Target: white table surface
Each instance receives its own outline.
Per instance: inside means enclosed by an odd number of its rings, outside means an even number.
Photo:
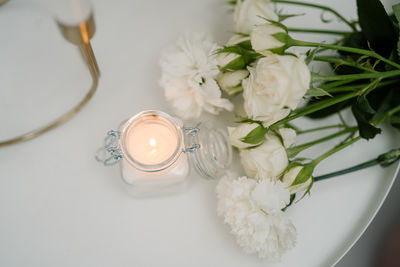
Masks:
[[[221,44],[230,34],[230,21],[223,1],[216,0],[198,1],[110,1],[95,1],[95,14],[98,30],[92,41],[102,74],[99,89],[87,107],[68,123],[32,141],[0,149],[0,266],[267,266],[266,262],[242,253],[222,221],[216,214],[215,182],[203,180],[193,173],[191,186],[182,194],[161,198],[135,200],[125,193],[117,168],[105,168],[94,161],[94,153],[108,130],[117,127],[119,122],[145,109],[158,109],[169,111],[157,82],[160,75],[157,63],[160,51],[188,30],[200,30],[212,33]],[[0,122],[0,138],[7,138],[34,128],[56,117],[83,97],[90,84],[90,78],[75,48],[63,40],[42,1],[13,0],[0,9]],[[386,169],[374,168],[321,183],[313,188],[312,197],[304,200],[288,212],[295,222],[299,234],[297,247],[284,256],[281,266],[327,266],[336,261],[360,235],[387,192],[396,168],[392,166]],[[375,156],[376,151],[383,152],[394,146],[399,135],[390,133],[371,142],[362,142],[322,165],[320,172],[331,171],[340,166],[349,166],[354,159],[361,161]],[[354,5],[349,9],[347,0],[336,1],[344,14],[350,16],[354,15]],[[303,25],[310,27],[316,22],[307,18]],[[305,127],[313,124],[305,121]]]

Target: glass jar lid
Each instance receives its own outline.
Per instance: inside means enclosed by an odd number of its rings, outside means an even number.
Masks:
[[[186,143],[186,147],[196,147],[190,154],[191,160],[200,174],[205,178],[214,179],[220,178],[225,172],[228,167],[230,167],[232,160],[232,150],[227,133],[223,128],[211,128],[204,126],[203,127],[195,128],[196,131],[188,134]]]

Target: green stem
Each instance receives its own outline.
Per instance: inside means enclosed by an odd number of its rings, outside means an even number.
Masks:
[[[390,117],[394,114],[400,111],[400,105],[397,106],[390,110],[373,118],[371,123],[375,125],[379,125],[382,121],[389,117]]]
[[[345,129],[336,133],[332,134],[316,140],[300,145],[289,148],[287,151],[289,157],[294,157],[299,153],[313,146],[314,145],[322,143],[328,141],[332,139],[340,136],[349,132],[354,132],[359,128],[357,127],[351,127],[346,129]]]
[[[302,130],[298,130],[297,133],[297,135],[299,135],[303,134],[317,131],[330,129],[335,128],[342,128],[346,127],[342,124],[336,124],[334,125],[330,125],[321,127],[313,128],[301,131]]]
[[[288,4],[304,6],[321,9],[332,13],[345,23],[355,32],[357,31],[356,27],[354,25],[335,10],[327,6],[304,2],[293,1],[285,0],[272,0],[275,2],[284,4]]]
[[[340,80],[338,81],[334,81],[320,85],[319,87],[325,90],[329,90],[329,89],[338,87],[339,86],[353,82],[353,80]]]
[[[340,75],[326,76],[322,76],[318,74],[314,73],[312,73],[312,78],[313,82],[324,81],[332,81],[347,80],[345,81],[352,80],[366,79],[377,78],[387,78],[400,75],[400,70],[391,70],[393,71],[379,72],[368,73],[354,74]]]
[[[315,29],[297,28],[288,28],[288,31],[291,32],[309,33],[329,34],[334,35],[342,35],[346,36],[352,33],[350,32],[342,31],[338,31],[319,29]]]
[[[279,125],[281,125],[300,117],[314,112],[328,107],[344,101],[355,97],[359,95],[359,92],[353,92],[346,94],[336,97],[323,100],[301,108],[298,110],[294,110],[294,114],[287,117],[277,122],[270,126],[270,127],[275,128]]]
[[[399,69],[400,69],[400,65],[390,60],[389,60],[373,51],[362,49],[350,47],[342,46],[331,44],[317,43],[304,41],[296,40],[291,40],[290,45],[295,46],[319,47],[322,47],[334,50],[342,51],[359,54],[365,55],[376,58],[382,61]]]
[[[375,72],[375,71],[369,68],[361,66],[362,65],[352,63],[343,59],[332,57],[314,57],[313,60],[318,61],[337,64],[338,66],[340,65],[344,65],[356,68],[369,72]]]
[[[361,89],[369,85],[370,84],[359,84],[355,85],[351,85],[335,87],[331,89],[327,89],[322,86],[319,87],[330,93],[344,92],[349,91],[353,91]],[[399,80],[390,80],[386,81],[383,81],[379,83],[376,87],[377,88],[383,87],[399,82]]]
[[[400,105],[398,105],[398,106],[388,111],[387,113],[389,117],[400,111]]]
[[[377,158],[372,160],[368,161],[349,168],[344,169],[330,173],[323,175],[314,177],[314,181],[318,181],[341,175],[342,175],[367,168],[373,166],[377,165],[380,163]]]
[[[400,159],[400,148],[396,148],[398,149],[393,149],[383,154],[381,154],[376,158],[351,167],[330,173],[323,175],[315,177],[314,176],[314,181],[317,181],[337,176],[345,174],[363,169],[369,167],[374,166],[379,164],[383,167],[386,167],[394,163]]]
[[[315,166],[321,162],[323,160],[327,158],[335,153],[339,151],[356,142],[362,138],[359,136],[355,138],[354,138],[347,142],[341,144],[337,146],[325,153],[320,156],[313,161],[313,165]]]

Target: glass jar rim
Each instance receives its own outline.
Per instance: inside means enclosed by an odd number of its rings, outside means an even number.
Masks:
[[[183,152],[183,149],[182,149],[184,141],[183,132],[181,128],[183,126],[175,118],[164,112],[156,110],[147,110],[139,113],[130,118],[122,127],[120,142],[120,146],[125,159],[134,167],[139,170],[145,172],[158,172],[164,170],[168,168],[175,163]],[[135,121],[145,117],[159,117],[169,124],[176,134],[177,138],[177,143],[176,148],[170,157],[164,161],[160,163],[156,164],[144,164],[133,158],[129,152],[126,144],[127,134],[133,125]]]

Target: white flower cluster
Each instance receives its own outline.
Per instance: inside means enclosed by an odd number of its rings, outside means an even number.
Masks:
[[[224,109],[232,111],[233,107],[229,100],[221,98],[221,91],[215,79],[219,72],[215,53],[219,46],[212,41],[211,38],[201,33],[190,33],[178,40],[176,44],[165,51],[162,55],[159,63],[162,70],[162,76],[159,84],[164,88],[167,100],[171,102],[172,106],[177,114],[184,119],[197,118],[205,111],[213,114],[217,114]]]
[[[278,181],[274,182],[269,179],[263,179],[258,181],[244,177],[235,178],[232,174],[221,179],[217,186],[218,206],[218,214],[224,217],[224,221],[231,227],[233,233],[236,237],[238,244],[248,253],[257,253],[259,257],[275,260],[280,258],[283,253],[294,246],[296,241],[296,229],[292,223],[281,210],[289,203],[290,192],[282,182]]]
[[[285,28],[279,24],[270,22],[279,20],[273,9],[269,0],[237,0],[234,13],[234,27],[237,34],[233,35],[223,48],[215,44],[206,35],[193,33],[178,40],[177,44],[164,52],[160,60],[162,74],[160,85],[164,88],[166,97],[171,103],[176,113],[184,119],[197,118],[205,111],[212,114],[217,114],[223,109],[233,111],[233,104],[221,96],[221,89],[228,95],[234,95],[242,92],[243,108],[247,119],[236,127],[228,127],[231,144],[239,149],[241,161],[247,176],[235,178],[231,175],[220,180],[217,188],[218,200],[218,212],[230,226],[240,245],[249,253],[256,253],[262,258],[277,259],[286,251],[294,246],[296,238],[295,227],[282,211],[290,202],[290,195],[307,189],[312,183],[311,176],[307,176],[310,170],[301,165],[289,165],[287,150],[295,141],[296,133],[293,129],[276,127],[275,123],[288,116],[298,105],[308,89],[310,82],[310,72],[305,62],[305,56],[283,53],[288,46],[286,41],[289,37]]]

